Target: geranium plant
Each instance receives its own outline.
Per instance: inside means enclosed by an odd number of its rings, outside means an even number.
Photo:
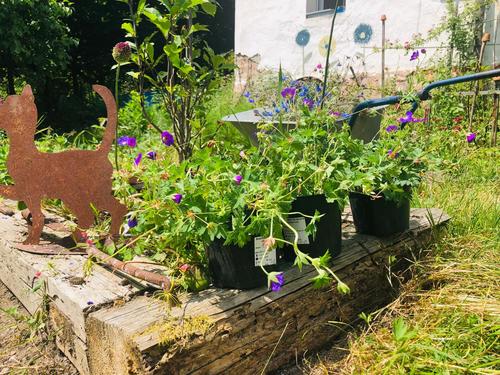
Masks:
[[[400,124],[387,126],[380,131],[380,139],[365,144],[358,140],[352,143],[352,155],[350,172],[351,190],[376,197],[382,196],[388,200],[399,202],[411,198],[412,190],[420,184],[423,174],[429,167],[432,158],[419,143],[414,130],[415,123],[402,128],[402,124],[409,122],[418,122],[418,119],[414,119],[411,113],[407,113],[405,117],[400,118]]]
[[[227,245],[243,246],[256,237],[264,237],[266,252],[285,245],[291,246],[296,256],[294,264],[301,268],[305,263],[314,266],[318,274],[313,280],[319,287],[334,277],[341,292],[348,292],[348,287],[338,279],[328,266],[330,256],[326,251],[322,257],[314,258],[300,250],[297,230],[287,222],[293,200],[302,195],[324,193],[328,200],[344,204],[348,185],[345,180],[348,156],[346,144],[352,142],[346,130],[338,131],[334,118],[326,112],[312,112],[306,106],[297,127],[289,131],[271,130],[265,125],[260,135],[261,143],[259,147],[244,150],[235,145],[217,143],[212,147],[197,151],[190,159],[161,171],[160,164],[150,163],[141,176],[142,180],[155,183],[147,183],[139,199],[134,200],[136,209],[133,214],[138,224],[132,229],[132,233],[143,233],[153,230],[156,234],[154,242],[177,252],[181,258],[192,263],[204,264],[205,249],[214,241],[221,240]],[[279,272],[269,272],[262,266],[263,271],[267,274],[270,287],[276,291],[283,282],[283,274]],[[308,215],[310,222],[306,230],[313,236],[315,225],[321,220],[321,214]],[[150,247],[151,242],[141,241],[136,244],[145,250]],[[293,234],[292,238],[285,239],[283,232],[284,227]]]

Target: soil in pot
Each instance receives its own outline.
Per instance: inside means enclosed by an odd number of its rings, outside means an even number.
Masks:
[[[224,240],[215,240],[207,249],[208,265],[214,286],[219,288],[242,289],[251,289],[264,286],[267,286],[267,276],[262,270],[260,266],[261,258],[265,252],[265,248],[263,243],[264,237],[258,237],[253,239],[241,248],[236,245],[224,245]],[[278,271],[283,260],[283,249],[274,249],[266,253],[263,264],[268,272]]]
[[[354,224],[357,232],[363,234],[367,234],[382,237],[406,231],[409,227],[410,209],[410,203],[408,198],[400,202],[388,200],[383,197],[374,199],[370,196],[358,193],[350,193],[349,197]]]
[[[297,198],[292,204],[291,212],[299,212],[305,215],[313,216],[317,210],[322,216],[316,224],[316,233],[314,237],[306,233],[305,229],[312,219],[296,214],[291,214],[287,221],[299,232],[299,240],[298,244],[301,251],[313,257],[319,257],[324,255],[328,249],[330,254],[333,257],[340,255],[342,241],[341,234],[341,212],[338,203],[328,203],[324,195],[311,195]],[[295,259],[295,254],[291,246],[285,247],[285,260],[292,261]],[[285,239],[292,242],[294,238],[292,231],[284,229],[284,233]]]

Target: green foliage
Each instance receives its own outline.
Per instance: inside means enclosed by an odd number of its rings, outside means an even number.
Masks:
[[[130,22],[125,22],[122,27],[133,42],[134,52],[132,60],[137,69],[129,74],[138,81],[139,91],[143,96],[144,79],[154,87],[162,99],[160,103],[170,119],[175,138],[175,147],[181,161],[190,157],[198,140],[202,136],[206,123],[206,115],[209,111],[207,104],[217,88],[217,79],[220,74],[234,68],[223,56],[217,54],[198,37],[199,32],[207,31],[207,27],[196,22],[197,15],[203,13],[214,16],[217,6],[210,0],[174,0],[162,1],[156,6],[152,6],[141,0],[135,5],[132,0],[122,0],[130,6]],[[139,29],[145,21],[154,25],[155,31],[139,39]],[[162,129],[149,119],[158,131]],[[144,99],[140,102],[144,105]]]
[[[68,49],[76,42],[69,36],[69,31],[64,20],[71,13],[67,1],[15,0],[1,0],[0,5],[0,35],[0,72],[6,73],[7,83],[7,90],[10,94],[14,94],[14,77],[20,77],[29,82],[36,88],[45,87],[46,83],[59,75],[61,71],[65,69],[69,61]]]
[[[379,140],[364,144],[360,141],[353,142],[354,147],[350,180],[352,190],[377,197],[382,195],[389,200],[400,201],[411,197],[413,190],[419,186],[424,172],[426,172],[431,164],[437,165],[438,161],[430,153],[425,151],[425,139],[420,138],[416,129],[419,125],[410,123],[403,129],[394,130],[389,132],[382,128]]]

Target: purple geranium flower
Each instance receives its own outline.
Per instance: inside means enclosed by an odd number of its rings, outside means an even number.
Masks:
[[[306,98],[303,100],[303,104],[309,108],[309,110],[313,109],[313,108],[315,104],[313,100],[308,98]]]
[[[412,122],[413,123],[421,122],[425,120],[424,118],[415,118],[413,117],[413,113],[410,111],[409,110],[406,114],[406,116],[399,119],[399,122],[403,124]]]
[[[172,146],[174,143],[174,139],[173,135],[169,132],[167,131],[165,131],[161,133],[162,142],[167,146]]]
[[[413,61],[419,58],[419,51],[414,51],[411,56],[410,59],[410,61]]]
[[[141,153],[140,152],[134,160],[135,167],[136,165],[137,167],[140,163],[142,159],[143,154]]]
[[[136,140],[136,138],[127,136],[123,136],[119,138],[117,143],[118,143],[119,146],[122,146],[135,147],[137,143]]]
[[[277,281],[271,281],[271,289],[273,292],[277,292],[280,291],[280,290],[284,284],[284,274],[282,273],[280,273],[276,275],[276,277]]]
[[[396,125],[390,125],[385,129],[387,133],[395,132],[400,128]]]
[[[466,137],[468,143],[471,143],[475,141],[476,137],[476,133],[468,133]]]
[[[157,153],[154,151],[149,151],[146,155],[146,157],[152,160],[156,160],[157,158]]]
[[[130,218],[127,222],[129,228],[132,228],[137,226],[138,224],[138,222],[136,218]]]
[[[234,178],[234,183],[235,181],[236,185],[240,185],[243,178],[241,175],[236,175]]]
[[[296,92],[296,88],[292,87],[287,87],[283,89],[281,93],[282,97],[286,99],[293,99],[295,96]]]
[[[172,195],[172,199],[175,203],[179,204],[181,201],[183,197],[183,195],[179,193],[175,193],[177,194]]]
[[[399,152],[396,152],[391,149],[389,149],[387,153],[388,157],[393,158],[393,159],[398,157],[399,156]]]

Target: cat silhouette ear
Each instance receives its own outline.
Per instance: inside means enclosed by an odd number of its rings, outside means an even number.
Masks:
[[[22,96],[31,100],[34,101],[34,97],[31,86],[30,85],[26,85],[23,90],[21,96]]]

